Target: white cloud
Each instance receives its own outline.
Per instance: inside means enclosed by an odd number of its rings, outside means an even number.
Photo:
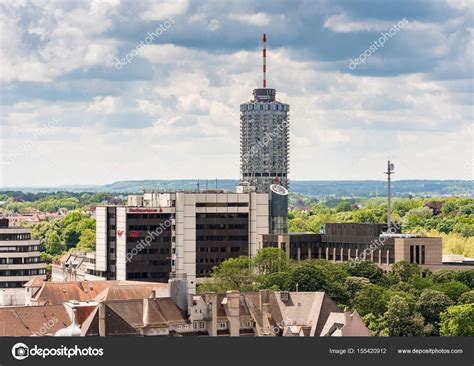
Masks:
[[[220,27],[220,22],[218,20],[214,19],[213,19],[211,20],[210,20],[207,26],[207,29],[211,31],[215,31],[219,29]]]
[[[90,112],[102,114],[110,114],[116,112],[119,100],[119,98],[111,96],[100,97],[99,95],[99,97],[95,97],[93,102],[88,106],[87,111]]]
[[[35,0],[43,9],[32,16],[17,2],[0,15],[3,26],[0,62],[6,100],[2,109],[2,154],[18,146],[32,131],[53,118],[61,121],[60,127],[41,141],[30,154],[2,172],[3,185],[24,185],[24,172],[29,171],[28,185],[105,183],[117,180],[147,178],[238,177],[239,143],[239,104],[249,100],[253,89],[259,86],[261,79],[259,41],[258,35],[243,48],[241,43],[255,27],[267,25],[276,18],[249,7],[231,7],[227,13],[217,6],[195,6],[191,15],[187,2],[156,2],[145,11],[141,5],[133,10],[114,2],[108,7],[101,7],[101,2],[86,4],[68,11],[48,2]],[[414,48],[427,65],[419,72],[382,73],[375,76],[350,75],[346,62],[335,53],[318,54],[324,61],[317,61],[308,45],[294,45],[291,29],[285,29],[280,39],[283,47],[272,46],[268,59],[268,83],[277,89],[277,100],[291,104],[291,179],[382,179],[381,168],[389,154],[397,163],[397,178],[472,178],[467,164],[472,158],[472,79],[472,28],[464,32],[464,17],[453,17],[442,22],[409,20],[407,32],[423,41]],[[118,73],[112,63],[119,47],[128,50],[137,42],[138,27],[149,28],[149,23],[131,18],[131,14],[141,14],[148,20],[183,14],[166,38],[142,49],[135,62]],[[350,33],[389,29],[393,23],[377,20],[355,20],[344,13],[325,17],[325,27],[337,33],[334,46],[338,47],[337,39]],[[384,51],[371,57],[369,67],[399,66],[403,50],[395,57]],[[290,23],[307,30],[293,14],[286,14]],[[37,81],[32,87],[19,81]],[[311,37],[322,37],[318,28]],[[93,93],[76,95],[76,90]],[[239,23],[226,22],[229,17]],[[452,71],[463,72],[453,77]]]
[[[231,19],[239,22],[244,24],[262,27],[267,25],[270,23],[270,19],[268,15],[264,13],[258,13],[254,14],[230,14],[229,17]]]
[[[362,20],[354,20],[349,18],[347,14],[343,13],[332,15],[327,18],[324,23],[324,27],[334,32],[342,33],[346,33],[362,31],[385,31],[392,27],[394,22],[381,21],[377,20],[370,19]]]
[[[165,20],[170,17],[182,14],[186,12],[190,3],[186,0],[158,0],[152,2],[148,9],[144,10],[140,15],[141,19],[146,20]]]

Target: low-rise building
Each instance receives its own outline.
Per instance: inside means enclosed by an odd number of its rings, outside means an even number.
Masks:
[[[51,280],[54,282],[77,281],[89,281],[106,280],[106,273],[95,270],[95,252],[83,253],[76,251],[70,251],[64,255],[51,265]]]
[[[442,251],[442,238],[411,234],[402,234],[399,227],[392,227],[389,231],[385,224],[357,223],[327,223],[320,234],[310,233],[265,234],[258,236],[258,248],[272,247],[281,249],[285,251],[289,259],[297,261],[308,259],[323,259],[336,262],[344,262],[352,260],[369,260],[377,264],[383,269],[388,271],[394,263],[404,260],[413,263],[417,263],[422,268],[434,271],[445,269],[466,269],[474,263],[467,260],[462,262],[448,262],[443,260]]]

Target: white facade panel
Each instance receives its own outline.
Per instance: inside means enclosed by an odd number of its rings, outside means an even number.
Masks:
[[[126,239],[128,234],[126,228],[127,230],[126,219],[126,207],[117,207],[116,212],[116,221],[117,231],[123,231],[122,235],[117,235],[116,240],[116,280],[126,280],[126,265],[127,267],[126,256],[127,253],[126,248]]]
[[[96,269],[99,271],[107,271],[107,207],[96,207]]]

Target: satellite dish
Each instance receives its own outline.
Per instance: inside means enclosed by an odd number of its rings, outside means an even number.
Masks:
[[[270,184],[270,189],[275,193],[279,195],[283,195],[284,196],[288,195],[288,190],[284,187],[278,184],[272,184],[271,186]]]
[[[394,170],[394,164],[392,163],[390,163],[389,168],[390,170]]]

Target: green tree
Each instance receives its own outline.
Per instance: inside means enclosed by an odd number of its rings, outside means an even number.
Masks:
[[[474,290],[471,290],[471,291],[463,293],[459,298],[458,300],[458,304],[474,304]]]
[[[257,254],[253,260],[253,265],[257,270],[259,274],[267,274],[277,272],[284,272],[288,270],[290,266],[289,260],[283,250],[276,248],[265,248],[258,251]]]
[[[474,304],[467,304],[461,305],[451,306],[447,308],[445,312],[441,313],[440,332],[440,336],[474,336]]]
[[[440,313],[446,310],[446,308],[454,304],[450,297],[442,292],[428,289],[423,291],[417,302],[418,309],[425,319],[426,322],[432,324],[436,330],[437,324],[440,320]]]
[[[419,274],[421,271],[421,269],[418,264],[414,263],[409,263],[409,262],[405,260],[395,263],[392,267],[392,271],[400,280],[405,282],[409,280],[412,276]]]
[[[62,243],[57,233],[55,232],[51,232],[48,236],[47,238],[45,248],[46,246],[46,251],[48,254],[55,255],[60,254],[66,250],[66,246]]]
[[[364,277],[348,276],[345,281],[346,289],[350,298],[352,298],[361,290],[366,286],[371,284],[370,280]]]
[[[335,208],[336,212],[346,212],[351,211],[351,205],[349,202],[345,201],[341,201],[341,202],[337,204]]]
[[[297,286],[299,291],[324,291],[327,289],[329,280],[321,267],[313,265],[304,262],[292,272],[292,282]]]
[[[369,279],[372,283],[379,284],[383,283],[384,279],[384,275],[383,270],[371,261],[354,261],[349,263],[347,271],[349,275],[353,276],[362,277]]]
[[[215,291],[222,292],[230,290],[249,291],[257,290],[256,276],[251,269],[251,263],[249,258],[243,256],[241,257],[227,259],[218,266],[214,267],[212,272],[211,279],[212,280],[200,287],[200,291]]]
[[[77,245],[77,249],[83,252],[91,252],[95,250],[96,242],[96,232],[90,229],[85,229],[81,234],[79,241]]]
[[[443,283],[433,286],[433,289],[440,291],[444,293],[448,296],[455,302],[457,302],[462,294],[467,292],[470,290],[468,286],[463,283],[459,282],[450,282],[448,283]]]
[[[388,336],[421,336],[424,332],[424,320],[420,313],[414,313],[405,299],[400,296],[393,296],[388,303],[386,311],[383,316],[383,321],[388,331]]]
[[[355,296],[351,301],[351,305],[363,316],[371,313],[377,316],[381,315],[386,311],[386,307],[388,296],[386,289],[381,286],[373,284],[369,284],[371,285],[364,286],[361,290],[357,292]]]
[[[274,272],[260,277],[259,282],[260,283],[259,288],[262,289],[270,289],[276,291],[293,291],[295,288],[295,284],[293,281],[293,277],[291,272]]]

